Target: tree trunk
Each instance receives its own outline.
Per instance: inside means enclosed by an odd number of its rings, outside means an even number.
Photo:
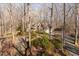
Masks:
[[[63,19],[64,17],[63,21],[62,32],[62,52],[63,50],[64,45],[64,41],[65,29],[65,2],[63,5],[63,12],[64,10],[63,15],[64,16]]]
[[[27,3],[28,11],[27,9],[28,14],[29,26],[29,51],[31,55],[31,22],[30,11],[30,5],[31,4]]]
[[[77,46],[77,41],[78,39],[77,40],[78,34],[78,28],[77,24],[78,16],[77,4],[75,4],[75,43]]]
[[[51,34],[52,30],[52,23],[53,11],[53,4],[52,2],[51,13],[50,19],[49,22],[49,41],[51,39],[52,33]]]

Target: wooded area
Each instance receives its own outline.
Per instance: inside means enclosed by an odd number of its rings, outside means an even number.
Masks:
[[[1,3],[0,6],[0,55],[3,56],[1,55],[8,56],[19,56],[17,55],[22,56],[60,56],[79,55],[79,18],[78,20],[79,16],[79,8],[78,3]]]

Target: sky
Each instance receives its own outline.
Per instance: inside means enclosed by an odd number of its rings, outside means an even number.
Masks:
[[[37,9],[42,6],[41,5],[40,3],[32,3],[32,7],[33,9]]]

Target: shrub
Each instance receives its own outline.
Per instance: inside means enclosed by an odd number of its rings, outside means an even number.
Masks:
[[[48,37],[44,35],[45,36],[41,36],[43,37],[37,39],[33,41],[32,40],[32,45],[36,47],[40,46],[40,47],[44,49],[41,51],[45,51],[41,54],[44,55],[50,55],[50,51],[52,54],[53,49],[54,51],[53,47],[54,47],[52,43],[49,41]]]
[[[60,49],[61,47],[62,42],[58,39],[54,39],[54,43],[53,41],[54,46],[56,49]]]
[[[45,48],[47,48],[49,43],[49,41],[47,37],[45,36],[40,37],[42,38],[38,38],[36,39],[32,42],[34,46],[39,46]]]

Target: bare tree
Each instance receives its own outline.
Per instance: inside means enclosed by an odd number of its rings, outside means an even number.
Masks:
[[[75,43],[77,46],[78,34],[78,24],[77,26],[78,19],[78,15],[77,4],[75,4]]]
[[[26,30],[25,26],[26,27],[25,15],[26,17],[26,4],[24,2],[23,7],[23,18],[22,22],[23,28],[23,35]]]
[[[3,27],[2,23],[3,25],[2,18],[2,11],[0,9],[0,14],[1,26],[1,36],[3,36],[3,30],[2,27],[3,29],[2,25]]]
[[[51,9],[51,14],[49,22],[49,39],[51,39],[51,36],[52,32],[51,34],[52,30],[52,24],[53,12],[53,3],[50,5],[52,6]]]
[[[64,41],[65,29],[65,8],[66,6],[64,2],[63,7],[63,21],[62,32],[62,52],[63,50],[64,45]]]
[[[27,7],[28,9],[27,10],[28,14],[29,26],[29,43],[30,53],[31,51],[31,19],[30,14],[31,16],[30,11],[30,5],[31,4],[27,3]]]

